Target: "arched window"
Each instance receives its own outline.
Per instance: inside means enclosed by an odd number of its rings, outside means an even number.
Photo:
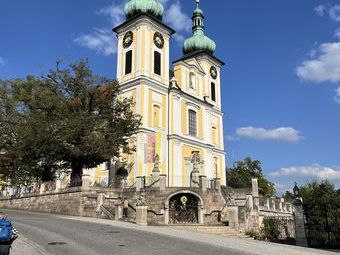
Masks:
[[[157,105],[154,105],[153,108],[153,126],[156,127],[160,127],[161,120],[160,116],[161,112],[161,107]]]
[[[213,144],[217,144],[217,129],[214,125],[212,128],[212,140]]]
[[[130,74],[132,71],[132,50],[130,50],[126,52],[125,59],[125,74]]]
[[[190,109],[188,112],[189,126],[188,124],[189,128],[189,135],[193,136],[197,136],[197,113],[193,110]]]
[[[189,85],[190,89],[195,89],[195,74],[194,73],[190,73],[189,76]]]
[[[158,75],[161,75],[161,53],[157,52],[159,51],[154,51],[154,73]]]
[[[211,82],[211,100],[215,102],[216,102],[216,90],[215,83],[213,82]]]

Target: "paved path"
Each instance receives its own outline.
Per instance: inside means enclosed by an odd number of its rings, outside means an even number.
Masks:
[[[188,232],[167,227],[142,227],[127,223],[99,219],[52,215],[48,214],[39,214],[6,210],[6,212],[13,221],[15,227],[24,238],[16,240],[13,254],[25,255],[54,254],[60,255],[97,254],[104,255],[109,254],[140,255],[144,254],[151,255],[170,255],[174,254],[187,255],[191,254],[214,255],[218,254],[235,255],[264,255],[268,254],[283,255],[309,255],[336,254],[333,253],[310,249],[269,243],[245,239],[219,236]],[[25,251],[29,249],[31,249],[29,253]]]

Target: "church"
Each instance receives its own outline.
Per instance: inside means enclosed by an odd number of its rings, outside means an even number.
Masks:
[[[118,39],[117,66],[117,80],[119,84],[121,98],[132,98],[134,102],[131,106],[136,114],[142,117],[142,125],[133,137],[128,137],[133,152],[92,169],[84,169],[80,187],[69,186],[69,173],[65,172],[52,183],[42,183],[38,192],[23,193],[18,197],[9,197],[0,199],[0,208],[20,209],[44,212],[122,220],[142,225],[172,225],[198,228],[205,232],[209,229],[224,234],[240,235],[250,231],[259,232],[266,220],[278,219],[282,223],[281,234],[284,238],[295,236],[296,242],[305,245],[306,241],[302,203],[297,197],[293,204],[285,202],[282,198],[260,196],[257,179],[252,179],[251,187],[238,189],[226,186],[226,169],[223,135],[223,115],[221,104],[221,69],[224,63],[215,56],[216,43],[205,35],[205,19],[198,0],[192,16],[192,36],[184,40],[182,56],[170,64],[170,40],[175,31],[162,22],[164,9],[159,0],[129,0],[124,7],[126,21],[114,29]]]
[[[223,136],[223,113],[221,109],[221,69],[224,63],[215,56],[216,43],[205,35],[204,13],[200,8],[198,0],[192,16],[192,36],[185,41],[183,47],[183,54],[180,59],[173,61],[173,71],[170,62],[170,40],[175,31],[162,22],[164,8],[158,0],[129,0],[124,7],[126,19],[124,23],[113,29],[118,39],[117,66],[117,73],[116,77],[120,87],[122,97],[133,98],[134,103],[133,108],[135,113],[142,117],[142,125],[136,136],[131,139],[135,152],[130,155],[126,155],[123,160],[127,169],[126,185],[135,185],[141,177],[144,183],[151,184],[154,176],[153,170],[157,165],[156,174],[166,176],[166,187],[190,187],[192,183],[189,177],[193,175],[193,160],[197,161],[196,177],[205,176],[208,186],[217,179],[224,184],[226,179],[225,174],[225,156]],[[116,178],[119,171],[119,164],[116,164],[114,176],[108,178],[112,180]]]

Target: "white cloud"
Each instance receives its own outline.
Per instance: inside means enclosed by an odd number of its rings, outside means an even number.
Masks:
[[[117,48],[116,41],[112,32],[110,29],[94,29],[93,33],[87,34],[83,34],[78,37],[74,41],[83,47],[90,48],[88,49],[94,50],[98,53],[108,56],[116,53],[117,52]]]
[[[102,28],[93,28],[93,31],[89,33],[83,33],[78,36],[74,41],[81,46],[95,51],[100,54],[106,55],[106,56],[114,54],[117,52],[117,41],[114,35],[111,30],[113,27],[117,26],[123,22],[125,18],[124,13],[124,7],[125,1],[121,0],[114,0],[111,5],[105,7],[95,12],[98,15],[105,16],[108,20],[109,26]],[[182,44],[185,39],[185,34],[191,31],[191,20],[189,16],[182,11],[182,7],[181,2],[177,0],[176,2],[172,3],[169,7],[165,8],[164,21],[166,23],[170,26],[175,29],[177,33],[174,35],[174,39],[179,43]],[[169,0],[160,0],[165,7],[168,3],[169,5]]]
[[[291,127],[281,127],[274,129],[269,129],[250,127],[243,127],[237,129],[236,134],[241,137],[246,137],[251,138],[257,140],[274,140],[281,141],[296,142],[304,138],[301,136],[299,131]]]
[[[167,23],[173,27],[176,31],[185,32],[189,32],[191,28],[192,23],[191,20],[187,14],[183,13],[181,3],[177,1],[171,5],[170,6],[166,11],[164,19]]]
[[[329,11],[329,15],[332,20],[336,22],[340,22],[340,5],[336,5],[332,7],[331,7]]]
[[[327,43],[321,44],[318,48],[314,58],[304,61],[297,67],[296,72],[298,76],[303,80],[319,83],[328,81],[333,82],[340,82],[340,42],[335,42],[333,43]]]
[[[186,37],[182,34],[185,34],[191,32],[192,22],[189,16],[182,11],[182,7],[180,1],[176,1],[176,2],[172,4],[166,9],[164,17],[164,21],[171,27],[176,30],[176,35],[175,33],[174,38],[178,43],[182,44]]]
[[[275,188],[277,192],[277,193],[282,194],[283,194],[287,191],[293,192],[292,191],[292,186],[287,184],[285,184],[275,183],[274,186],[275,184]]]
[[[324,16],[326,10],[326,6],[324,5],[320,5],[314,8],[315,13],[319,16]]]
[[[270,173],[269,175],[276,178],[283,177],[292,177],[297,178],[299,177],[313,179],[322,180],[339,181],[340,179],[340,167],[336,167],[332,168],[330,167],[325,167],[318,164],[316,164],[309,166],[305,166],[282,168],[279,170],[275,172]]]
[[[336,92],[335,96],[334,97],[335,102],[339,104],[340,104],[340,87],[338,88],[337,88],[335,92]]]
[[[2,57],[0,55],[0,66],[4,66],[5,65],[7,61]]]
[[[124,21],[124,15],[123,6],[124,2],[113,1],[111,5],[105,7],[94,13],[98,15],[106,16],[110,24],[110,26],[102,28],[93,28],[93,32],[80,34],[74,41],[81,46],[95,51],[100,54],[107,56],[115,54],[117,51],[117,40],[112,31],[112,27],[118,26],[120,24]]]
[[[228,141],[236,141],[240,139],[239,137],[235,136],[227,136],[224,138]]]
[[[111,5],[105,7],[96,12],[96,14],[107,16],[112,26],[117,26],[123,22],[124,20],[124,2],[120,2],[120,3],[114,1]]]
[[[340,28],[339,28],[337,29],[336,29],[334,33],[334,37],[339,40],[340,40]]]

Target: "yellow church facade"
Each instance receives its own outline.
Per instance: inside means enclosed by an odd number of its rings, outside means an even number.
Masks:
[[[221,183],[225,183],[225,158],[223,132],[223,114],[221,108],[221,85],[220,74],[223,63],[212,54],[215,49],[215,43],[204,35],[204,16],[198,5],[193,15],[193,35],[185,43],[182,57],[170,64],[170,40],[175,31],[163,23],[161,18],[163,9],[158,0],[154,0],[155,6],[147,5],[151,1],[131,0],[125,7],[126,21],[114,29],[118,39],[117,70],[116,78],[119,83],[122,97],[132,98],[134,102],[133,108],[136,114],[142,116],[142,125],[139,131],[131,140],[135,150],[131,155],[125,155],[124,159],[129,163],[127,181],[132,184],[140,177],[151,178],[156,162],[161,174],[166,176],[167,187],[189,187],[191,174],[193,170],[192,161],[193,154],[198,154],[200,159],[200,176],[206,176],[207,180],[220,179]],[[96,173],[103,176],[98,166]]]

